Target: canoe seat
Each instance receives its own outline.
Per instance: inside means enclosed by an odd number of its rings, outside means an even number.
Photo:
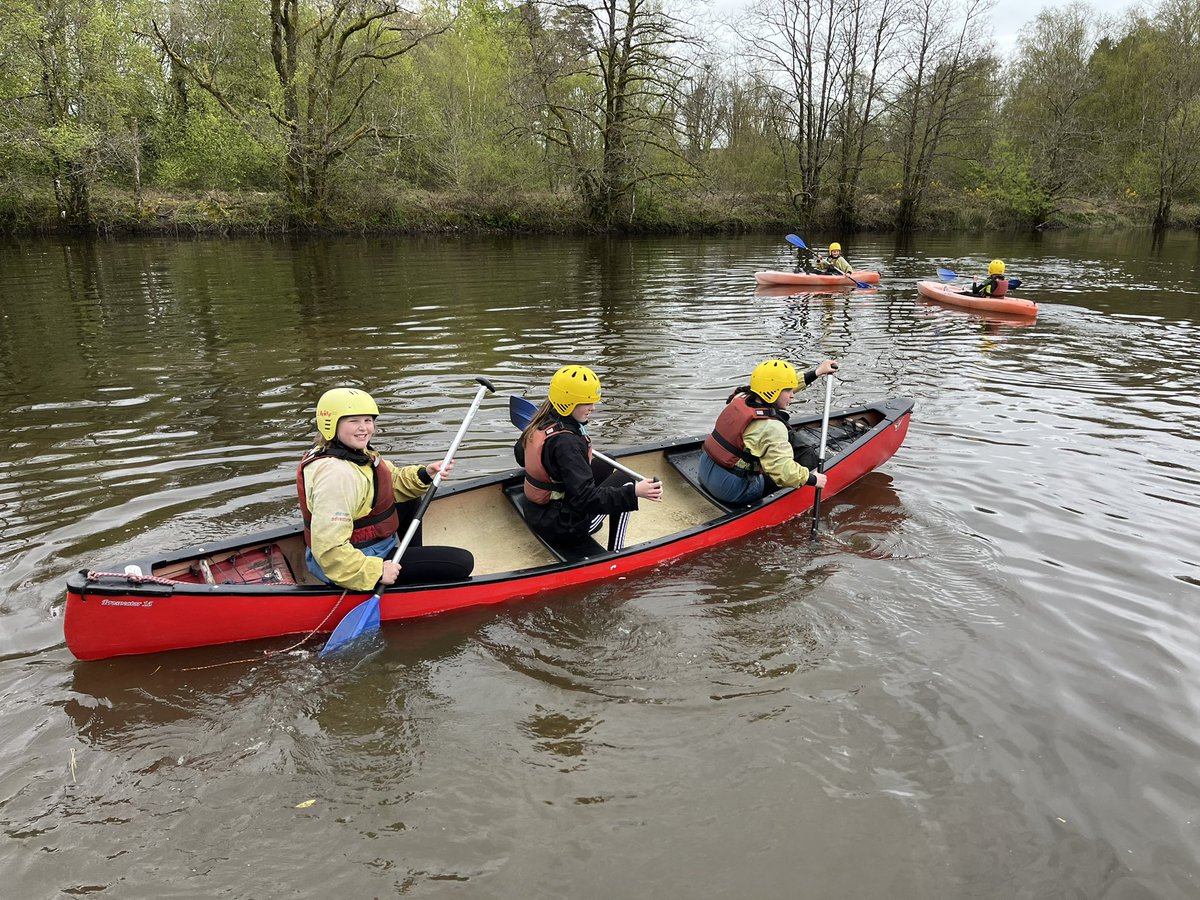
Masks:
[[[665,453],[667,461],[703,496],[719,508],[725,510],[740,509],[757,504],[761,501],[743,504],[734,504],[718,499],[706,490],[701,483],[699,472],[699,468],[703,452],[700,448],[684,449]]]
[[[564,562],[574,563],[610,553],[590,536],[569,541],[558,540],[553,536],[549,536],[530,525],[526,512],[530,503],[524,494],[523,482],[519,481],[514,485],[506,486],[504,492],[529,527],[531,531],[556,558]]]

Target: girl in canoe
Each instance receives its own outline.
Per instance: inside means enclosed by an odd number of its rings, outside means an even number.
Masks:
[[[593,459],[586,427],[595,404],[601,400],[601,384],[593,371],[581,365],[568,365],[558,370],[550,380],[547,401],[541,405],[513,447],[517,463],[525,469],[524,494],[528,501],[526,518],[530,525],[557,543],[566,545],[583,541],[600,529],[606,516],[611,516],[608,550],[622,549],[628,514],[638,508],[638,499],[661,500],[662,483],[645,480],[637,481],[601,460]]]
[[[994,259],[988,266],[988,277],[981,283],[973,282],[970,290],[971,294],[978,296],[986,296],[998,298],[1005,296],[1010,285],[1005,275],[1005,265],[1002,260]]]
[[[357,389],[335,388],[321,395],[316,408],[317,440],[298,465],[296,485],[305,528],[306,562],[311,573],[322,581],[356,591],[369,591],[379,584],[455,581],[469,577],[475,563],[472,554],[462,548],[421,545],[419,527],[398,565],[390,560],[399,543],[399,534],[407,529],[419,500],[442,467],[441,460],[424,466],[413,465],[398,467],[381,457],[370,444],[379,410],[371,395]],[[452,461],[443,472],[443,479],[453,466]]]
[[[819,274],[843,274],[850,275],[853,271],[853,267],[847,258],[842,255],[842,249],[840,243],[832,242],[828,250],[828,257],[821,257],[817,259],[814,271]]]
[[[752,372],[749,385],[734,389],[705,442],[699,470],[701,484],[713,496],[726,503],[740,504],[754,502],[776,487],[825,486],[826,476],[796,463],[789,439],[787,410],[799,385],[799,378],[793,366],[784,360],[773,359],[761,362]],[[827,359],[803,375],[805,387],[821,376],[838,371],[838,362]]]

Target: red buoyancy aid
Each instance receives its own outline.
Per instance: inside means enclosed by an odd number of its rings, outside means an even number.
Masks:
[[[396,510],[393,481],[391,469],[376,455],[372,460],[373,490],[372,507],[365,517],[353,520],[350,540],[351,546],[362,547],[398,532],[399,519]],[[318,459],[336,455],[328,453],[327,448],[315,447],[307,452],[300,462],[297,471],[297,487],[306,543],[311,548],[311,511],[308,507],[303,473],[306,466]],[[356,463],[346,460],[351,466]]]
[[[719,416],[712,432],[704,441],[704,450],[715,462],[727,469],[735,469],[739,460],[749,463],[752,470],[756,470],[758,459],[745,448],[744,433],[751,422],[766,418],[777,418],[787,422],[787,416],[774,406],[753,406],[748,401],[748,395],[744,393],[735,393]]]
[[[1009,285],[1008,278],[1001,277],[996,279],[991,293],[991,297],[998,298],[1005,296]]]
[[[561,493],[565,491],[565,485],[552,479],[544,463],[543,453],[548,440],[558,435],[572,432],[562,422],[553,421],[534,431],[529,444],[525,449],[525,478],[523,484],[523,491],[526,498],[536,504],[545,505],[550,502],[553,493]],[[592,459],[591,440],[585,435],[580,435],[587,439],[589,464]]]

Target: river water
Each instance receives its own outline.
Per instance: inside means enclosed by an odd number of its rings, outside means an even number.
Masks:
[[[1200,428],[1200,242],[1195,234],[1061,233],[1032,236],[867,236],[844,242],[857,267],[884,272],[878,292],[800,295],[756,290],[753,272],[794,263],[779,236],[649,239],[456,239],[23,241],[0,244],[0,412],[10,437],[0,450],[0,851],[5,897],[447,897],[1179,898],[1200,896],[1200,481],[1196,469]],[[459,453],[458,477],[509,468],[513,436],[502,395],[542,396],[549,374],[566,360],[591,364],[605,384],[592,435],[602,450],[707,431],[727,394],[761,358],[781,356],[809,365],[832,354],[844,363],[833,405],[902,394],[916,400],[911,431],[895,459],[823,505],[826,531],[813,542],[805,526],[775,529],[623,581],[392,627],[361,657],[329,664],[310,650],[244,645],[83,664],[64,647],[60,613],[67,573],[295,520],[294,463],[311,440],[314,398],[339,383],[370,389],[382,407],[380,444],[401,463],[439,459],[484,374],[497,384]],[[983,317],[918,299],[913,285],[940,266],[975,274],[1000,255],[1042,308],[1034,324]],[[823,391],[802,393],[795,407],[818,410]]]

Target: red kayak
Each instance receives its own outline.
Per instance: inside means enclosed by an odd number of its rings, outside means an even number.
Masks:
[[[962,289],[935,281],[918,281],[917,286],[919,294],[924,297],[945,303],[976,310],[1003,313],[1028,317],[1037,315],[1038,306],[1031,301],[1008,294],[1000,298],[972,295],[968,289]]]
[[[757,283],[761,285],[790,285],[836,287],[855,287],[855,281],[873,284],[879,283],[880,277],[879,272],[867,271],[856,271],[848,275],[826,275],[777,271],[763,271],[754,273]]]
[[[421,617],[470,606],[498,603],[554,589],[614,579],[778,525],[813,508],[814,488],[781,489],[746,507],[719,503],[698,484],[702,437],[613,453],[625,465],[665,482],[662,503],[645,503],[630,518],[624,549],[611,553],[604,542],[564,550],[531,530],[524,519],[523,472],[519,469],[445,488],[434,497],[423,520],[424,542],[465,547],[475,555],[475,572],[468,580],[451,583],[404,585],[386,589],[381,600],[381,621]],[[325,634],[368,595],[317,584],[305,568],[303,530],[298,524],[151,558],[78,571],[68,577],[64,627],[67,646],[76,657],[87,660],[293,635]],[[890,459],[905,439],[914,402],[907,398],[893,398],[831,415],[824,496],[834,495]],[[805,416],[791,420],[794,442],[813,448],[820,440],[821,416]]]

